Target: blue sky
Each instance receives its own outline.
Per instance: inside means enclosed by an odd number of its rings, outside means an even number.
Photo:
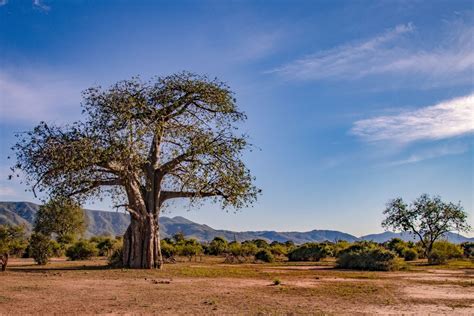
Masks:
[[[423,193],[438,194],[447,201],[460,201],[471,216],[472,226],[474,162],[473,156],[474,106],[473,77],[474,55],[473,43],[474,25],[472,1],[106,1],[58,1],[0,0],[0,130],[0,200],[35,200],[19,181],[7,181],[9,148],[14,141],[13,132],[29,129],[41,120],[62,123],[80,118],[80,92],[92,85],[106,86],[134,75],[147,79],[155,75],[165,75],[184,70],[215,76],[229,84],[235,92],[239,106],[248,114],[248,120],[241,128],[260,149],[245,156],[263,194],[253,208],[227,213],[207,203],[199,209],[172,208],[166,215],[180,215],[216,228],[243,230],[287,230],[335,229],[358,235],[382,231],[380,224],[385,203],[398,195],[409,201]],[[108,201],[97,201],[88,207],[108,210]]]

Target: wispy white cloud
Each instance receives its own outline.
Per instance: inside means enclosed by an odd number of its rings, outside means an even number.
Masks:
[[[44,4],[42,0],[33,0],[33,5],[38,8],[45,11],[49,11],[50,9],[50,7]]]
[[[400,75],[421,76],[427,80],[422,85],[436,85],[453,84],[446,79],[454,79],[458,82],[469,83],[472,78],[472,73],[474,66],[473,34],[474,27],[459,23],[449,29],[450,31],[440,37],[435,47],[429,49],[420,47],[416,40],[411,40],[410,35],[416,31],[415,26],[410,23],[400,25],[388,30],[377,36],[362,41],[345,44],[329,50],[321,51],[294,61],[270,71],[284,76],[288,78],[297,79],[319,80],[324,79],[349,80],[376,75],[390,74]],[[421,85],[419,80],[416,85]]]
[[[431,159],[434,159],[439,157],[455,155],[462,154],[469,150],[469,146],[466,144],[458,144],[454,145],[446,145],[428,149],[414,153],[407,157],[407,158],[391,162],[387,165],[395,166],[415,163]]]
[[[63,77],[40,71],[24,73],[18,70],[17,75],[12,75],[13,72],[0,71],[0,121],[27,121],[52,120],[63,119],[79,112],[79,103],[81,99],[81,94],[82,86]]]
[[[421,140],[431,140],[444,139],[467,134],[474,132],[474,94],[445,101],[438,104],[411,111],[406,111],[395,115],[387,116],[382,116],[356,121],[351,131],[351,133],[364,139],[371,142],[384,141],[393,141],[399,143],[406,143]]]
[[[0,0],[0,6],[3,6],[7,4],[8,2],[8,0]]]

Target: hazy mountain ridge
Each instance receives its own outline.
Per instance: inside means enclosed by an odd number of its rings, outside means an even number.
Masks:
[[[401,238],[405,240],[415,240],[411,234],[387,232],[363,236],[359,238],[349,234],[338,231],[328,230],[315,230],[304,232],[249,231],[237,232],[226,230],[216,230],[204,224],[198,224],[180,216],[172,217],[160,217],[160,227],[162,237],[166,237],[171,236],[177,232],[181,232],[188,237],[193,237],[202,241],[209,241],[218,236],[223,237],[230,241],[235,240],[241,241],[260,238],[270,241],[278,241],[283,242],[291,240],[297,243],[329,241],[346,240],[351,242],[359,240],[372,240],[378,242],[383,242],[395,237]],[[112,212],[92,210],[85,210],[89,225],[86,234],[87,236],[108,234],[109,235],[122,235],[128,226],[130,220],[128,214],[121,212]],[[12,224],[14,225],[23,224],[30,230],[34,221],[39,205],[28,202],[0,202],[0,224]],[[446,236],[451,242],[460,243],[466,241],[474,241],[474,238],[468,238],[454,233],[450,233]]]

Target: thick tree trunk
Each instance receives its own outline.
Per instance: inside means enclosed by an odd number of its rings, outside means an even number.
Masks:
[[[123,263],[124,267],[139,269],[151,269],[156,268],[161,269],[163,264],[160,246],[159,229],[158,220],[152,215],[150,215],[145,217],[135,218],[131,215],[131,222],[124,236],[123,255]]]
[[[1,257],[0,255],[0,260],[1,270],[2,272],[5,271],[8,263],[9,254],[8,253],[4,253]]]

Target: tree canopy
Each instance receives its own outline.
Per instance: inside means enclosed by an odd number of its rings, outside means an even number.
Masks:
[[[411,233],[418,237],[424,248],[427,256],[431,253],[434,242],[448,232],[453,231],[469,231],[470,227],[467,223],[467,214],[463,209],[460,203],[456,204],[443,202],[439,196],[430,197],[429,195],[423,194],[410,205],[406,204],[401,198],[397,198],[389,202],[384,212],[386,216],[381,225],[387,229],[392,229]]]
[[[225,207],[241,208],[255,202],[259,191],[253,184],[254,179],[242,160],[242,154],[250,148],[247,135],[237,133],[239,124],[247,117],[237,107],[234,94],[226,84],[217,80],[185,72],[169,76],[156,78],[146,82],[136,78],[119,82],[105,90],[100,87],[93,87],[84,91],[82,104],[84,119],[68,125],[58,126],[42,122],[31,131],[19,134],[14,148],[17,160],[15,168],[23,171],[34,193],[41,192],[48,196],[73,198],[79,201],[109,194],[116,202],[117,206],[124,206],[131,214],[132,222],[124,239],[124,257],[128,256],[127,265],[141,267],[153,265],[150,260],[159,256],[159,243],[156,239],[158,232],[157,219],[160,211],[172,198],[187,198],[192,204],[205,197],[209,198]],[[138,248],[139,244],[146,247],[143,251]]]

